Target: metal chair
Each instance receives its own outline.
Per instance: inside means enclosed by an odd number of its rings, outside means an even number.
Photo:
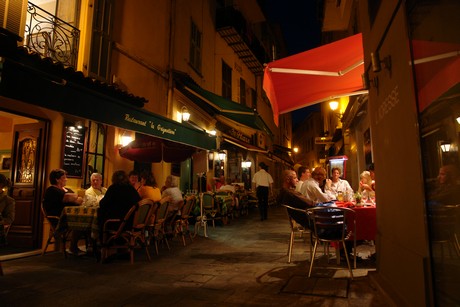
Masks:
[[[293,249],[295,234],[299,234],[301,238],[305,233],[311,235],[311,231],[309,228],[309,217],[307,213],[306,209],[302,209],[296,208],[283,204],[286,209],[287,214],[290,225],[291,232],[290,233],[290,239],[288,247],[288,263],[291,263],[292,249]],[[310,258],[312,258],[312,251],[310,248]]]
[[[353,279],[353,274],[349,259],[348,252],[346,246],[346,240],[356,237],[355,232],[356,227],[355,214],[354,210],[348,208],[326,207],[316,207],[307,209],[307,213],[309,214],[312,227],[312,235],[314,242],[313,254],[310,263],[308,278],[309,276],[310,278],[317,250],[318,243],[324,243],[328,244],[333,242],[337,244],[337,250],[339,252],[340,244],[342,245],[350,274],[351,279]],[[356,253],[356,240],[354,240],[354,250]],[[340,259],[340,255],[337,251],[338,261]]]
[[[460,247],[457,235],[456,233],[459,220],[459,215],[460,205],[433,205],[428,208],[428,216],[431,241],[434,244],[439,244],[441,255],[441,259],[444,260],[444,248],[446,245],[449,252],[449,256],[452,257],[452,249],[453,249],[457,257],[460,257]]]
[[[134,249],[138,247],[144,248],[149,261],[151,260],[145,236],[146,227],[155,208],[153,201],[149,199],[142,199],[130,209],[123,219],[110,219],[104,222],[103,230],[102,255],[102,261],[108,258],[108,251],[111,249],[115,249],[128,248],[130,255],[130,261],[132,265],[134,261]],[[132,217],[132,227],[128,227],[128,222]],[[119,225],[115,231],[113,225]]]

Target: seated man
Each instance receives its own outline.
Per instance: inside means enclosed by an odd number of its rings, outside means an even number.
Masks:
[[[108,188],[102,187],[102,175],[98,173],[93,173],[90,178],[91,182],[91,187],[86,190],[85,193],[84,202],[83,202],[85,206],[92,206],[96,207],[99,206],[99,202],[104,196]]]
[[[326,179],[325,188],[325,192],[322,191],[319,185],[320,182],[323,182],[326,177],[326,170],[322,167],[316,167],[312,173],[312,177],[305,181],[302,186],[300,191],[308,200],[311,205],[317,205],[318,203],[329,202],[334,199],[335,199],[335,195],[330,191],[331,181],[330,179]]]
[[[309,201],[306,197],[296,190],[296,185],[298,181],[296,173],[294,170],[285,170],[283,174],[283,185],[277,199],[277,202],[282,205],[287,205],[295,208],[302,209],[306,209],[313,206],[313,203]],[[309,228],[308,224],[308,220],[305,215],[293,210],[288,210],[290,216],[300,225],[305,228]]]

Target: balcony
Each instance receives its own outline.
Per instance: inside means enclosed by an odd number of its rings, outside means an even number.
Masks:
[[[216,30],[249,69],[255,74],[259,75],[263,73],[263,63],[270,61],[268,56],[260,42],[251,31],[250,27],[247,21],[240,12],[232,7],[228,7],[226,8],[217,10],[216,19]]]
[[[25,45],[29,50],[34,51],[45,57],[47,57],[61,63],[65,66],[76,68],[78,56],[78,51],[80,34],[80,30],[33,4],[28,2],[27,11],[27,17],[25,29]]]

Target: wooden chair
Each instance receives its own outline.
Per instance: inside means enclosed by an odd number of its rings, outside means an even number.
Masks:
[[[189,237],[191,242],[193,242],[193,239],[191,233],[189,229],[189,218],[191,218],[191,212],[193,208],[194,208],[196,203],[196,199],[195,195],[191,195],[186,198],[184,206],[182,208],[180,218],[176,220],[175,231],[176,229],[176,234],[181,236],[182,238],[183,245],[186,246],[185,236],[188,234]]]
[[[311,232],[308,227],[309,221],[309,217],[306,209],[301,209],[282,204],[286,209],[291,231],[290,234],[290,239],[288,247],[288,263],[291,263],[292,249],[293,249],[295,234],[299,234],[301,238],[305,233],[311,236]],[[312,257],[312,251],[310,247],[310,260]]]
[[[354,232],[356,228],[355,218],[355,214],[354,210],[348,208],[326,207],[316,207],[307,209],[310,219],[312,227],[312,235],[314,242],[313,254],[311,258],[308,277],[310,277],[312,270],[318,245],[318,243],[324,243],[329,244],[333,242],[337,244],[337,250],[342,245],[350,274],[351,279],[353,279],[353,274],[349,259],[348,253],[345,242],[346,240],[356,236]],[[356,258],[356,240],[354,240],[355,260]],[[348,230],[347,224],[349,225],[353,225],[352,230]],[[341,254],[337,253],[338,261]]]
[[[106,258],[107,260],[109,250],[114,249],[121,249],[128,248],[130,255],[130,261],[132,265],[134,261],[134,248],[144,248],[149,261],[151,260],[146,241],[145,233],[147,224],[156,207],[151,199],[142,199],[130,209],[123,219],[110,219],[105,222],[103,228],[103,237],[101,257],[103,262]],[[128,227],[128,222],[132,217],[132,227]]]
[[[66,248],[66,244],[67,238],[69,234],[69,231],[58,232],[57,230],[56,230],[60,220],[60,217],[47,215],[46,211],[43,206],[43,202],[41,205],[41,211],[44,218],[48,221],[50,229],[49,231],[49,235],[46,243],[42,251],[42,256],[46,253],[47,249],[50,244],[55,244],[59,240],[62,246],[61,247],[65,258],[66,256],[67,258]]]

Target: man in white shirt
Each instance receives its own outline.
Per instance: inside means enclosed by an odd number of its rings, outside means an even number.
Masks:
[[[310,178],[306,181],[303,184],[300,192],[306,197],[308,201],[311,205],[315,205],[319,203],[328,202],[336,198],[330,190],[331,180],[326,178],[326,192],[322,193],[319,183],[323,181],[326,177],[326,170],[322,167],[316,167],[312,174],[312,178]]]
[[[102,175],[98,173],[93,173],[90,178],[91,182],[91,187],[89,188],[85,191],[85,195],[83,203],[86,206],[99,206],[99,202],[104,196],[108,188],[102,187]]]
[[[350,196],[353,192],[353,191],[348,181],[340,178],[341,172],[339,168],[335,167],[332,170],[331,184],[330,187],[326,187],[326,190],[328,190],[334,195],[337,200],[339,198],[337,197],[340,191],[343,195],[349,194]]]
[[[272,176],[267,172],[268,166],[263,162],[259,162],[259,171],[254,174],[252,182],[256,189],[257,194],[259,211],[260,211],[261,221],[266,220],[267,218],[268,204],[268,200],[269,194],[272,194],[272,190],[273,180]]]
[[[298,182],[296,185],[296,191],[300,192],[302,184],[311,177],[311,173],[309,169],[307,167],[303,166],[302,166],[298,168],[297,175],[299,179],[298,178]]]

